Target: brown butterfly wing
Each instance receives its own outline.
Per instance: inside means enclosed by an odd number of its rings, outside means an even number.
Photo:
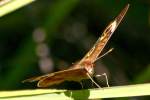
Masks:
[[[47,87],[52,85],[59,84],[65,81],[79,81],[83,79],[88,78],[87,73],[86,75],[87,71],[83,68],[78,68],[76,69],[70,69],[62,71],[60,71],[50,74],[47,75],[47,77],[43,78],[40,80],[39,81],[37,85],[39,87]]]
[[[41,75],[43,76],[32,77],[28,79],[22,81],[22,83],[29,82],[33,82],[38,81],[42,79],[47,77],[47,75]]]
[[[88,78],[86,73],[88,72],[84,69],[86,68],[77,68],[75,69],[70,69],[56,72],[40,76],[36,77],[34,77],[27,79],[21,82],[24,82],[22,83],[26,82],[30,82],[39,81],[37,85],[39,87],[47,87],[52,85],[61,83],[67,80],[70,81],[79,81],[83,79]]]
[[[101,37],[99,37],[99,38],[94,45],[90,50],[82,59],[79,63],[80,64],[86,61],[89,61],[93,63],[94,61],[95,63],[95,61],[105,46],[108,41],[112,35],[113,33],[116,29],[122,20],[126,13],[129,7],[129,4],[125,6],[125,7],[115,19],[109,24],[103,32]]]

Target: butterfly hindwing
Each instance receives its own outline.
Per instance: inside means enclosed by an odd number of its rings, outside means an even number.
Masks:
[[[48,77],[46,77],[42,79],[39,81],[37,86],[40,87],[46,87],[57,84],[61,83],[65,81],[79,81],[86,78],[85,77],[89,78],[88,77],[86,74],[88,72],[83,68],[78,68],[76,69],[70,69],[62,71],[59,71],[55,73],[52,74],[54,75],[49,74]]]

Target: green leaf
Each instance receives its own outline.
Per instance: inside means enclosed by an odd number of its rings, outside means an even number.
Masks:
[[[51,98],[55,100],[68,100],[66,99],[75,100],[73,99],[82,100],[92,99],[107,98],[125,97],[142,96],[146,96],[150,95],[150,83],[145,84],[129,85],[123,86],[119,86],[103,88],[92,89],[78,90],[57,90],[45,89],[29,90],[11,91],[4,91],[0,92],[0,99],[5,99],[10,100],[8,99],[22,100],[26,99],[29,100],[40,99],[49,100]]]
[[[1,17],[13,11],[26,5],[36,0],[7,0],[9,2],[3,3],[5,4],[0,5],[0,17]],[[1,0],[0,3],[6,1],[6,0]]]

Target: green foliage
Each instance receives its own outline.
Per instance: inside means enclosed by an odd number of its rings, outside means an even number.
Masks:
[[[146,96],[150,95],[150,84],[140,84],[136,85],[120,86],[104,88],[96,89],[77,90],[57,90],[45,89],[29,90],[11,91],[6,91],[0,92],[0,99],[5,99],[10,100],[8,99],[22,100],[26,99],[30,100],[39,99],[49,100],[49,98],[52,98],[56,100],[68,100],[66,99],[73,100],[83,100],[92,99],[109,98],[125,97],[142,96]]]

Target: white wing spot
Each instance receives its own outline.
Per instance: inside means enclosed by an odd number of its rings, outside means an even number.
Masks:
[[[111,25],[112,26],[111,29],[112,34],[115,30],[117,25],[116,21],[115,20]]]

